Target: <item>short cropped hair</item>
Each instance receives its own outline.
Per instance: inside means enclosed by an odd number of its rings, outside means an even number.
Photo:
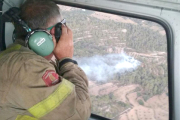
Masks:
[[[49,0],[26,0],[24,4],[21,5],[20,10],[21,10],[20,17],[31,29],[46,28],[49,22],[54,19],[58,17],[61,17],[60,10],[58,6],[53,2]],[[15,23],[15,27],[16,33],[18,38],[25,38],[25,37],[27,34],[25,30],[22,27]]]

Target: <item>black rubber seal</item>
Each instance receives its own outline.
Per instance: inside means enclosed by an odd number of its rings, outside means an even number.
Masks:
[[[60,63],[59,61],[59,67],[58,65],[59,69],[65,64],[69,62],[71,62],[78,65],[77,61],[73,60],[69,58],[65,58],[67,59],[63,59]]]

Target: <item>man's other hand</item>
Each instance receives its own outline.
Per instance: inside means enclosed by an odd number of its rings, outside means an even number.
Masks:
[[[56,58],[56,59],[60,60],[64,58],[72,58],[73,56],[73,47],[74,49],[73,42],[73,34],[71,30],[66,26],[62,25],[62,33],[59,41],[58,42],[57,44],[56,41],[54,34],[55,32],[55,28],[52,29],[51,32],[50,32],[53,38],[53,41],[55,46],[54,51],[53,51]]]

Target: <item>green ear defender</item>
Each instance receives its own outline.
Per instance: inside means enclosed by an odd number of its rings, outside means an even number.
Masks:
[[[51,34],[49,33],[45,30],[35,30],[31,32],[27,35],[25,42],[26,42],[26,46],[28,47],[36,53],[41,56],[45,56],[49,55],[53,52],[54,46],[54,45]]]
[[[26,29],[26,31],[28,35],[26,37],[25,42],[25,46],[29,48],[39,55],[42,56],[46,56],[50,55],[53,51],[54,47],[54,45],[51,34],[47,31],[42,29],[37,30],[33,30],[25,23],[26,22],[22,20],[19,15],[21,11],[20,10],[20,9],[16,7],[14,7],[10,8],[6,13],[5,11],[5,16],[9,18],[11,21],[15,22],[21,26],[25,31]],[[16,37],[17,36],[13,36],[14,40]]]

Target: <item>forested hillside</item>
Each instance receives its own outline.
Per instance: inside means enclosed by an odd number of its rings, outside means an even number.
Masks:
[[[165,32],[161,26],[156,23],[144,20],[137,19],[133,18],[129,18],[124,16],[111,16],[107,14],[91,11],[73,8],[67,10],[63,9],[63,15],[65,19],[66,17],[67,25],[73,30],[74,40],[74,49],[75,47],[74,57],[80,59],[83,57],[89,58],[97,55],[101,56],[111,54],[121,54],[122,52],[128,55],[133,57],[141,63],[137,68],[131,71],[132,72],[127,71],[123,73],[116,73],[109,77],[108,81],[100,81],[96,80],[96,75],[91,77],[95,79],[90,79],[90,81],[94,81],[96,85],[100,86],[109,82],[113,83],[120,88],[125,86],[132,85],[140,85],[126,94],[126,100],[129,94],[135,92],[137,95],[137,102],[142,105],[151,98],[156,95],[166,94],[168,97],[168,84],[167,61],[167,44]],[[133,107],[129,100],[125,101],[117,100],[119,99],[115,96],[115,92],[119,88],[107,94],[90,95],[93,103],[92,112],[111,118],[122,114],[118,114],[127,109],[132,109]],[[108,103],[110,107],[104,105]]]

